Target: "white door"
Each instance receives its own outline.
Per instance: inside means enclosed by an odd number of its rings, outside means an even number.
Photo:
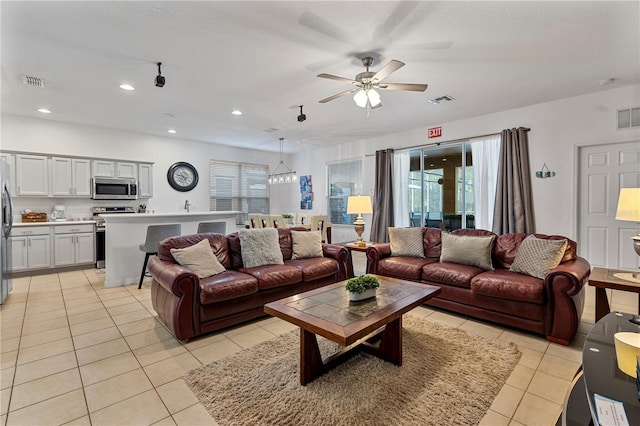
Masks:
[[[49,196],[48,179],[48,157],[22,154],[16,154],[16,169],[17,191],[17,196]]]
[[[27,237],[12,237],[11,239],[12,259],[12,270],[13,272],[25,270],[28,268],[27,241]]]
[[[94,248],[94,233],[79,233],[75,234],[76,240],[75,248],[76,250],[76,256],[75,261],[80,264],[85,263],[95,263]]]
[[[50,235],[42,235],[40,236],[34,236],[28,237],[28,265],[29,269],[42,268],[47,268],[51,267],[50,252],[51,252],[50,243]]]
[[[138,168],[136,163],[117,162],[117,177],[124,178],[129,178],[138,179]]]
[[[55,235],[54,240],[54,266],[60,266],[71,265],[75,263],[75,234],[65,234],[61,235]]]
[[[633,187],[640,187],[640,142],[628,142],[630,143],[606,144],[579,148],[579,228],[578,243],[579,254],[587,259],[592,266],[636,270],[640,264],[639,257],[633,250],[631,237],[637,234],[640,229],[640,225],[633,222],[615,220],[618,197],[620,188]]]
[[[74,159],[72,164],[73,176],[73,195],[89,197],[91,196],[91,188],[90,184],[91,174],[90,160],[86,159]]]
[[[51,184],[51,196],[68,196],[73,195],[72,172],[72,159],[66,158],[52,157],[50,162]]]

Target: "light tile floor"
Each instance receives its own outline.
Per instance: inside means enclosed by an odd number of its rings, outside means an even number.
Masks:
[[[149,281],[139,291],[135,285],[105,290],[103,284],[104,276],[98,270],[89,270],[43,275],[15,279],[13,291],[0,311],[1,335],[1,384],[0,403],[2,425],[108,424],[113,425],[216,425],[180,378],[190,369],[219,359],[293,329],[292,325],[275,318],[266,318],[182,344],[174,339],[156,318],[151,305]],[[594,322],[594,290],[587,286],[587,302],[578,335],[570,347],[549,343],[544,338],[438,310],[422,307],[415,309],[411,314],[490,339],[515,342],[522,353],[522,358],[482,421],[482,425],[555,425],[571,380],[581,361],[581,348],[586,334]],[[638,307],[636,294],[614,292],[609,294],[613,310],[635,313]],[[355,273],[363,273],[365,261],[362,253],[353,252]]]

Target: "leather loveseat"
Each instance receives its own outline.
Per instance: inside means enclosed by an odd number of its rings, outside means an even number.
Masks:
[[[265,315],[262,307],[266,303],[346,279],[348,255],[347,249],[339,245],[322,244],[322,257],[299,259],[292,260],[293,249],[291,229],[278,229],[279,246],[285,263],[247,268],[243,268],[240,240],[238,233],[226,235],[208,233],[174,237],[166,239],[159,244],[157,257],[152,258],[149,263],[149,270],[152,276],[151,294],[153,307],[162,321],[178,340],[187,341],[194,337]],[[190,270],[177,263],[171,253],[172,248],[183,248],[192,246],[207,238],[215,256],[227,271],[201,279]],[[292,230],[306,231],[303,227]]]
[[[391,243],[378,243],[367,249],[368,273],[390,276],[442,287],[442,292],[426,304],[463,314],[544,335],[550,341],[566,345],[572,340],[576,333],[584,305],[584,287],[590,274],[590,265],[585,259],[577,256],[575,242],[563,237],[534,234],[539,239],[567,240],[565,251],[558,266],[546,272],[543,279],[510,270],[520,246],[528,234],[515,233],[498,236],[487,230],[461,229],[453,231],[450,235],[485,236],[495,235],[491,255],[494,270],[486,270],[478,267],[440,261],[442,242],[442,230],[435,228],[422,228],[424,257],[391,256]]]

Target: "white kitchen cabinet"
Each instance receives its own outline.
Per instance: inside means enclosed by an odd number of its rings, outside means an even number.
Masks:
[[[129,162],[116,162],[117,178],[125,178],[138,179],[138,164]]]
[[[65,266],[95,262],[94,247],[94,232],[93,225],[60,225],[54,227],[54,266]]]
[[[49,226],[41,227],[14,228],[11,239],[12,249],[12,271],[16,272],[23,270],[51,268],[51,243]]]
[[[16,182],[15,175],[16,177],[15,160],[15,155],[8,153],[0,153],[0,157],[8,163],[10,168],[9,181],[10,184],[9,187],[11,194],[16,194]]]
[[[44,156],[21,154],[16,154],[16,196],[49,196],[48,173],[48,158]]]
[[[151,198],[153,195],[153,164],[142,164],[142,163],[138,165],[138,198]]]
[[[115,177],[115,164],[113,161],[103,160],[93,160],[93,177]]]
[[[91,193],[90,183],[91,169],[91,164],[89,159],[74,159],[58,157],[52,157],[50,165],[51,177],[51,196],[79,197],[90,197]]]

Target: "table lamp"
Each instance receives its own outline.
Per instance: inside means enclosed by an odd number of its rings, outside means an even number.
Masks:
[[[621,188],[620,191],[615,220],[630,221],[640,223],[640,188]],[[640,257],[640,233],[632,238],[634,250]],[[633,278],[640,280],[640,272],[633,272]]]
[[[361,238],[365,228],[365,223],[361,214],[372,214],[371,197],[369,196],[349,196],[347,206],[347,214],[356,214],[358,215],[354,223],[354,227],[358,237],[356,242],[359,247],[366,247],[366,242]]]

